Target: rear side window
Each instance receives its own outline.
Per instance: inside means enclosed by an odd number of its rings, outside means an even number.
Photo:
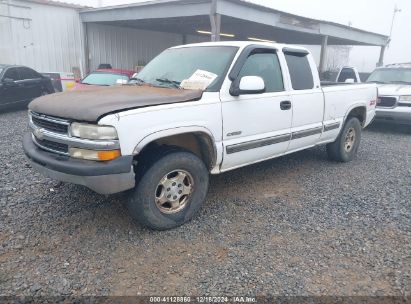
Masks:
[[[258,76],[264,79],[266,88],[266,92],[277,92],[284,91],[283,79],[279,61],[276,53],[257,53],[249,56],[241,70],[239,77],[250,76]]]
[[[293,89],[296,90],[300,90],[313,89],[314,85],[313,75],[307,56],[307,54],[303,53],[285,53],[285,56],[289,70],[290,75]]]
[[[4,75],[3,79],[9,78],[10,79],[15,80],[13,81],[20,80],[19,76],[17,72],[17,69],[15,68],[11,68],[7,69]]]
[[[22,67],[23,68],[19,68],[20,77],[24,80],[25,79],[34,79],[39,78],[39,77],[38,73],[31,69],[30,68]]]
[[[349,68],[343,68],[337,80],[337,82],[344,82],[348,79],[353,79],[355,83],[356,81],[357,83],[356,75],[353,69]]]

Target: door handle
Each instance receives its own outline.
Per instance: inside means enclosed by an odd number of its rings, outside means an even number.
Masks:
[[[282,110],[290,110],[292,106],[292,105],[291,101],[282,101],[280,104],[281,111]]]

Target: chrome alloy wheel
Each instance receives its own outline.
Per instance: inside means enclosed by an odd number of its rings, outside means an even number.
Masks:
[[[189,200],[194,188],[194,181],[192,175],[186,171],[178,169],[167,174],[162,178],[156,188],[155,198],[156,204],[159,209],[162,213],[169,214],[173,214],[178,212],[185,208]]]
[[[350,128],[347,133],[346,138],[345,136],[344,148],[346,152],[351,152],[355,144],[356,138],[356,132],[354,128]]]

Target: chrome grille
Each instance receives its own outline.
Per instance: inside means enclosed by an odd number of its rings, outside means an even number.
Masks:
[[[33,133],[33,140],[36,145],[40,148],[47,151],[63,155],[68,155],[69,149],[69,145],[62,142],[46,139],[48,138],[43,138],[43,132],[51,132],[48,134],[54,134],[57,136],[67,136],[69,132],[69,127],[70,123],[69,121],[41,114],[30,111],[29,114],[30,119],[30,123]]]
[[[33,112],[29,112],[29,126],[32,132],[33,142],[40,148],[44,150],[62,155],[69,156],[69,148],[73,147],[82,149],[95,150],[113,150],[121,148],[118,140],[93,140],[82,138],[72,137],[69,131],[70,121]]]
[[[68,155],[69,148],[68,145],[55,142],[47,140],[42,139],[44,140],[39,139],[34,136],[33,135],[33,140],[36,145],[40,148],[44,149],[44,150],[60,154],[67,155]]]
[[[398,100],[394,97],[380,97],[377,104],[378,107],[394,107],[397,101]]]
[[[34,125],[40,128],[42,128],[48,131],[63,134],[68,134],[68,130],[70,122],[69,121],[36,113],[35,112],[31,112],[31,120]]]
[[[59,124],[44,120],[33,116],[32,119],[33,123],[37,126],[43,128],[47,130],[56,132],[64,134],[68,133],[68,126],[66,125]]]

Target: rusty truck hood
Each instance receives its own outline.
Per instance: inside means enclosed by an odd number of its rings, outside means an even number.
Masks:
[[[96,122],[103,116],[108,114],[126,110],[158,105],[184,102],[193,101],[201,99],[202,94],[202,90],[189,90],[155,87],[146,85],[140,86],[135,85],[125,86],[107,87],[86,91],[78,91],[59,93],[43,96],[36,99],[29,104],[29,110],[46,115],[87,122]]]

